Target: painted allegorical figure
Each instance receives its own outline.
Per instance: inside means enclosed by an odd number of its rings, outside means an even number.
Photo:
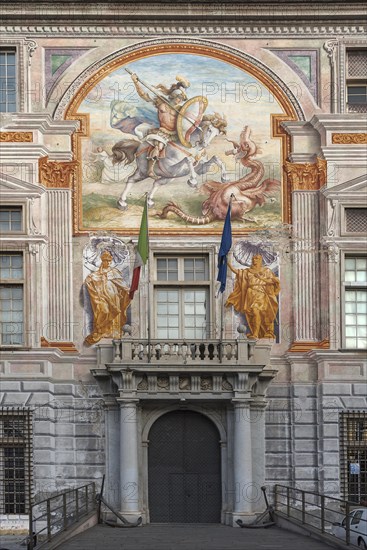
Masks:
[[[264,267],[262,263],[262,257],[259,253],[253,256],[251,267],[242,269],[235,269],[228,261],[228,266],[236,276],[234,289],[226,301],[226,307],[233,306],[237,312],[245,314],[250,331],[246,337],[255,339],[264,338],[275,338],[274,331],[274,322],[277,314],[278,308],[277,296],[280,291],[280,281],[269,268]]]
[[[85,343],[90,345],[96,343],[104,337],[109,338],[118,338],[121,334],[121,329],[126,322],[127,318],[127,309],[130,304],[129,289],[125,287],[121,272],[116,268],[110,265],[113,259],[112,254],[106,250],[101,255],[101,264],[97,271],[87,276],[85,280],[85,284],[89,294],[93,315],[93,331],[85,338]]]

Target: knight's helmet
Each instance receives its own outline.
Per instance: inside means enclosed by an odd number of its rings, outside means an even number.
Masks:
[[[190,88],[190,83],[185,77],[178,75],[177,74],[176,79],[177,83],[175,89],[169,94],[169,98],[175,101],[187,101],[188,98],[185,92],[185,91],[189,86]]]

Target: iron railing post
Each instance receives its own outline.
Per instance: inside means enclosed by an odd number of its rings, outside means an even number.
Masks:
[[[325,496],[323,495],[321,495],[321,532],[324,533],[325,531]]]
[[[51,501],[49,498],[47,501],[47,538],[49,542],[51,539]]]
[[[285,488],[287,489],[287,517],[290,517],[290,487]]]
[[[33,550],[33,511],[32,506],[30,503],[29,510],[29,547],[28,545],[29,550]]]
[[[86,514],[87,514],[89,510],[88,495],[88,485],[85,486],[86,498]]]
[[[79,499],[78,488],[75,489],[75,494],[76,512],[76,519],[78,522],[79,518]]]
[[[93,506],[96,501],[96,485],[94,481],[92,484],[92,502]]]
[[[66,493],[63,493],[63,527],[65,531],[67,528],[67,512]]]
[[[278,500],[278,494],[277,490],[278,486],[277,483],[274,488],[274,509],[277,510]]]
[[[302,519],[302,523],[305,524],[305,491],[302,490]]]
[[[349,545],[350,543],[350,520],[349,516],[350,512],[350,505],[348,501],[346,503],[346,544]]]

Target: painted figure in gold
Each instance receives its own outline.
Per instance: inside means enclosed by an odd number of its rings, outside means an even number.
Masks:
[[[243,269],[236,269],[228,262],[229,267],[236,277],[234,289],[226,301],[226,307],[233,306],[237,312],[245,314],[250,331],[247,335],[248,338],[256,339],[263,338],[275,338],[274,331],[274,322],[277,314],[278,308],[277,296],[280,291],[280,284],[279,280],[270,269],[263,266],[262,261],[262,256],[258,254],[253,256],[251,267]]]
[[[93,314],[93,331],[86,337],[85,342],[90,345],[97,343],[102,337],[111,338],[118,338],[121,334],[121,327],[126,324],[127,314],[127,309],[131,300],[129,296],[129,289],[125,287],[121,272],[116,268],[110,265],[113,259],[112,254],[106,250],[101,255],[101,264],[98,270],[86,277],[85,282],[90,298]]]

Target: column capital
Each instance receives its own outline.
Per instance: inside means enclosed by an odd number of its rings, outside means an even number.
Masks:
[[[316,191],[326,184],[327,178],[326,174],[327,168],[327,162],[320,158],[318,156],[315,163],[296,163],[288,161],[285,161],[284,165],[284,169],[287,175],[292,191]]]
[[[116,398],[117,403],[119,404],[120,408],[130,406],[135,406],[135,407],[139,404],[140,400],[141,399],[135,398],[127,398],[129,399]]]
[[[253,399],[245,399],[247,400],[241,399],[237,399],[235,398],[231,400],[235,408],[250,408],[252,400]]]

